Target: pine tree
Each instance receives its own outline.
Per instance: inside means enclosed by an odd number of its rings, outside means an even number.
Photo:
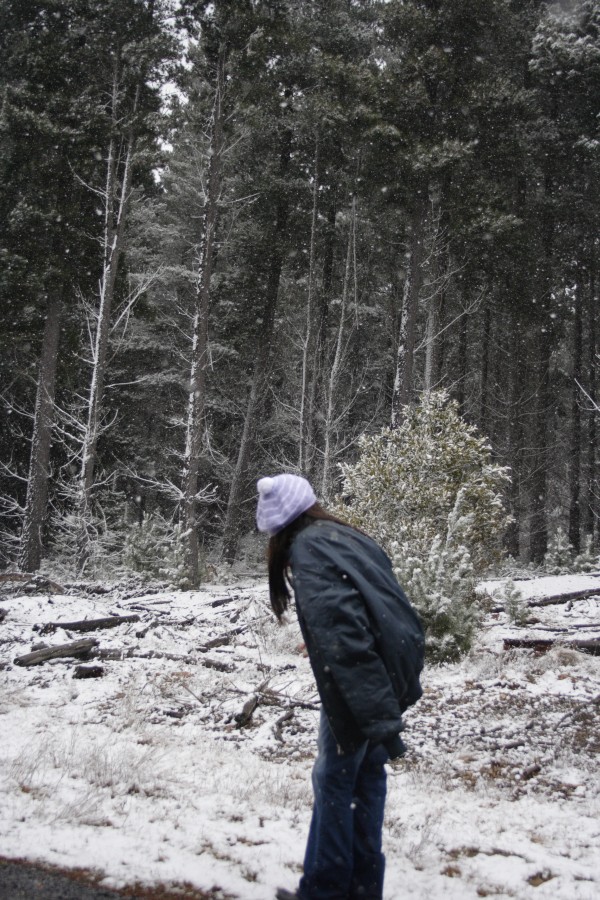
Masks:
[[[455,656],[469,647],[477,617],[474,580],[500,558],[502,537],[510,520],[504,509],[504,495],[509,479],[507,470],[493,462],[489,446],[473,427],[460,418],[456,402],[449,401],[446,392],[434,392],[423,397],[419,406],[405,408],[401,426],[360,437],[358,461],[341,466],[343,476],[342,503],[338,508],[353,524],[365,529],[388,550],[399,579],[405,586],[426,624],[432,653],[438,656]]]

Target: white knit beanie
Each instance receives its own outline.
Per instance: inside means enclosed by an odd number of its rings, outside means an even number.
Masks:
[[[258,482],[257,487],[259,496],[256,516],[258,530],[274,535],[317,502],[314,492],[309,482],[303,477],[291,474],[283,474],[272,477],[261,478]]]

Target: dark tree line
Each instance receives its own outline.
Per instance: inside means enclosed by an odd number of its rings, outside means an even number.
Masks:
[[[488,436],[497,459],[511,467],[509,551],[539,562],[559,524],[576,550],[599,539],[600,490],[596,444],[600,134],[600,11],[592,0],[551,5],[527,0],[371,0],[242,0],[238,3],[149,0],[4,1],[0,13],[2,111],[0,121],[0,301],[2,314],[0,440],[4,559],[35,570],[48,548],[69,545],[80,567],[87,565],[98,542],[137,526],[155,511],[178,521],[191,580],[196,580],[203,548],[219,546],[226,559],[235,557],[240,535],[251,527],[255,477],[283,467],[306,473],[326,499],[337,490],[337,462],[352,459],[359,433],[401,421],[403,408],[427,391],[444,386],[459,402],[464,416]]]

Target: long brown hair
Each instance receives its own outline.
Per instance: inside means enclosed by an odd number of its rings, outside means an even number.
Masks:
[[[329,521],[344,525],[349,524],[327,512],[319,503],[316,503],[269,539],[267,551],[269,590],[271,606],[275,614],[280,622],[288,607],[291,597],[290,586],[286,575],[286,571],[289,565],[289,550],[294,537],[302,530],[317,520]]]

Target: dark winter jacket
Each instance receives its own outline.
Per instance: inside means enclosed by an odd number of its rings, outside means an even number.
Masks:
[[[422,695],[419,676],[423,663],[424,638],[422,626],[394,576],[389,558],[373,540],[352,528],[324,520],[317,520],[297,534],[290,548],[290,565],[299,621],[322,702],[337,743],[344,752],[352,752],[366,739],[386,744],[391,757],[399,755],[402,712]]]

